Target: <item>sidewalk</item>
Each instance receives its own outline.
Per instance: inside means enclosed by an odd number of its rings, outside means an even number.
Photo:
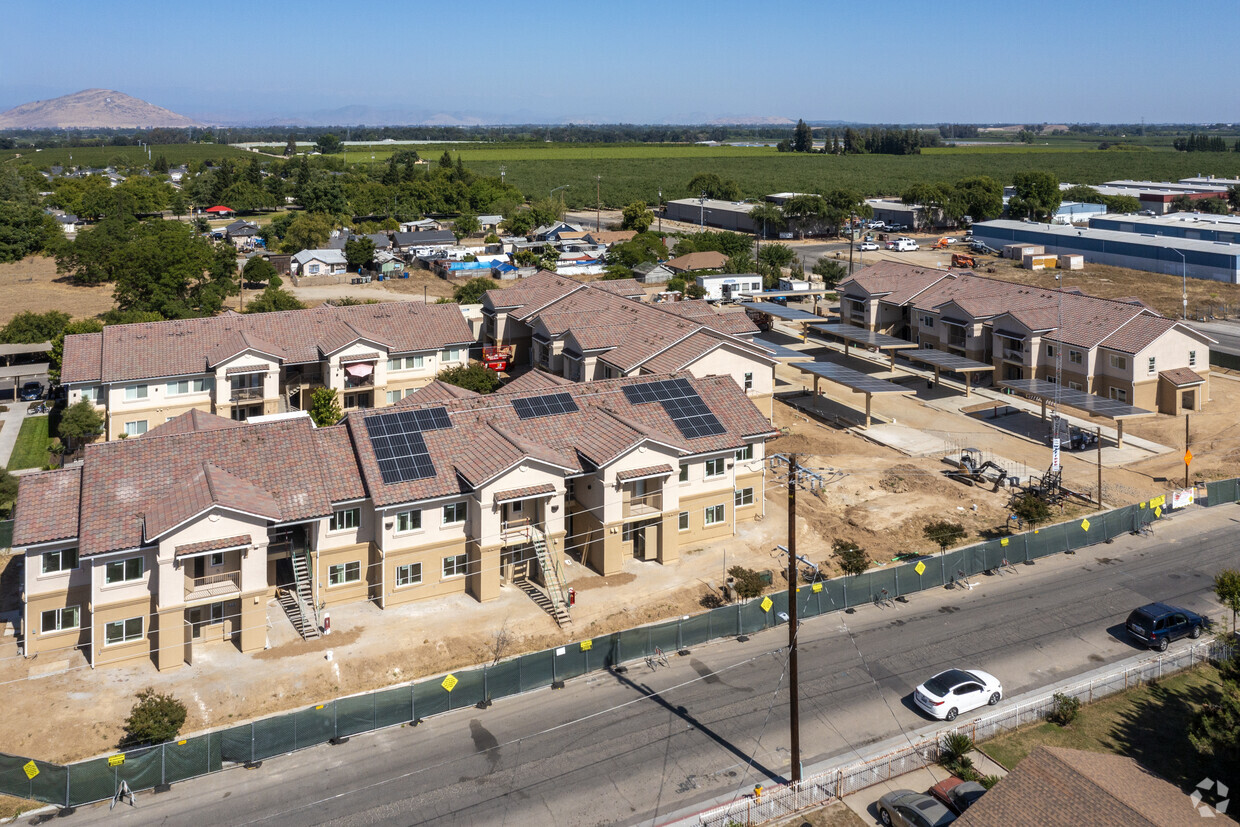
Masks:
[[[6,467],[13,451],[22,424],[26,417],[26,411],[31,403],[19,401],[6,403],[9,409],[0,415],[0,422],[4,422],[0,429],[0,467]]]

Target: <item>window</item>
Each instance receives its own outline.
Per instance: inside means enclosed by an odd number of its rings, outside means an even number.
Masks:
[[[463,576],[467,573],[467,555],[462,554],[443,558],[443,578]]]
[[[360,561],[352,561],[346,563],[333,565],[329,566],[329,576],[328,581],[330,586],[334,586],[357,582],[360,580]]]
[[[46,633],[55,632],[80,628],[80,611],[78,606],[70,606],[62,609],[49,610],[42,612],[41,621],[41,632]]]
[[[1068,354],[1070,363],[1079,365],[1083,363],[1082,351],[1073,350],[1069,349]]]
[[[90,387],[85,387],[81,389],[81,399],[84,401],[88,401],[94,404],[98,403],[100,392],[100,388],[97,386],[92,386]]]
[[[1083,385],[1078,382],[1069,381],[1068,385],[1071,390],[1083,391]]]
[[[1194,350],[1190,350],[1188,354],[1188,367],[1195,367],[1197,358],[1197,352]]]
[[[707,479],[724,475],[725,471],[725,465],[724,458],[714,458],[706,461],[705,466],[705,475]]]
[[[110,584],[135,581],[141,579],[144,573],[144,559],[139,556],[116,561],[107,562],[105,569],[105,583]]]
[[[126,436],[140,436],[146,433],[148,429],[148,420],[141,420],[132,422],[125,423],[124,432]]]
[[[166,392],[168,396],[180,395],[210,391],[213,386],[213,380],[208,378],[198,378],[194,379],[180,380],[167,383]]]
[[[1049,357],[1055,357],[1055,346],[1048,344],[1046,347],[1046,355]]]
[[[309,265],[308,270],[310,275],[315,275],[319,274],[320,270],[320,266],[317,262]]]
[[[735,507],[752,506],[754,503],[754,490],[751,486],[746,488],[735,491]]]
[[[446,362],[453,362],[460,361],[461,357],[461,348],[448,348],[441,351],[440,354],[441,361]]]
[[[399,401],[402,397],[402,391],[398,390],[393,391],[387,391],[386,396],[387,404],[392,405]]]
[[[421,529],[422,525],[421,514],[420,510],[403,511],[396,514],[396,532],[399,533],[412,531]]]
[[[1113,387],[1109,389],[1109,397],[1114,400],[1126,403],[1127,401],[1127,390],[1122,388]]]
[[[442,521],[444,525],[456,524],[465,522],[467,515],[467,502],[460,502],[444,506]]]
[[[1120,370],[1126,370],[1127,366],[1127,358],[1121,355],[1111,354],[1109,358],[1110,367]]]
[[[133,385],[125,387],[125,397],[126,401],[130,401],[144,399],[148,397],[148,385]]]
[[[744,375],[743,389],[746,391],[749,391],[753,389],[753,372],[745,372]]]
[[[754,447],[751,443],[736,451],[735,457],[737,461],[746,461],[754,459]]]
[[[360,509],[356,508],[335,511],[330,519],[329,527],[329,531],[338,531],[358,528],[360,517]]]
[[[1151,375],[1155,374],[1157,372],[1156,363],[1156,357],[1152,356],[1148,358],[1148,362],[1147,373]]]
[[[689,478],[689,466],[684,464],[680,466],[678,481],[682,483],[688,482]]]
[[[224,553],[222,552],[211,553],[210,558],[209,565],[213,567],[219,567],[224,565]]]
[[[725,511],[725,506],[722,504],[712,506],[705,508],[705,525],[708,526],[716,525],[724,522],[726,518]]]
[[[678,514],[678,527],[679,531],[689,531],[689,512],[683,511]]]
[[[48,574],[76,569],[78,565],[78,548],[72,548],[55,551],[46,552],[42,554],[42,574]]]
[[[105,645],[113,645],[141,639],[143,635],[143,617],[135,617],[123,620],[105,623]]]
[[[388,359],[386,367],[387,371],[391,372],[396,371],[403,370],[403,359],[398,357]]]
[[[418,355],[420,356],[405,357],[405,369],[420,369],[424,367],[425,356]]]
[[[396,567],[396,586],[399,587],[417,585],[422,582],[422,563],[420,562]]]
[[[929,315],[923,315],[921,318],[921,326],[928,329],[933,329],[934,325],[934,317]]]

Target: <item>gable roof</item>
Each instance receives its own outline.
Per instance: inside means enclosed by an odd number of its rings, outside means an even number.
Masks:
[[[19,480],[19,489],[14,511],[15,520],[12,540],[13,546],[25,546],[71,538],[78,535],[77,517],[79,509],[82,470],[80,466],[66,469],[23,475]]]
[[[670,270],[685,272],[703,270],[715,270],[723,268],[727,263],[728,257],[721,252],[713,251],[691,253],[671,259],[665,263]]]
[[[331,265],[347,265],[347,260],[341,249],[308,249],[300,251],[292,256],[292,261],[301,266],[315,260]],[[345,245],[341,242],[341,248]]]
[[[209,461],[204,461],[184,478],[169,486],[147,505],[143,513],[143,538],[148,544],[192,518],[214,506],[279,522],[283,513],[275,499],[269,492],[248,480],[233,474]]]
[[[244,423],[203,411],[197,408],[193,408],[188,411],[149,430],[142,438],[211,430],[242,428]]]

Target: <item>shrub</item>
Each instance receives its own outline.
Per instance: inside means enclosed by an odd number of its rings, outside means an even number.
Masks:
[[[187,713],[185,705],[173,696],[157,693],[150,687],[137,694],[138,699],[125,723],[125,733],[120,743],[121,748],[166,742],[176,738],[185,722]]]
[[[988,790],[992,789],[995,786],[1002,780],[1000,776],[991,774],[980,777],[979,783]]]
[[[944,737],[941,756],[944,763],[957,760],[974,750],[974,742],[968,734],[961,732],[952,732]]]
[[[836,539],[833,543],[833,555],[837,560],[843,572],[847,575],[858,575],[865,572],[870,565],[870,561],[865,551],[855,543],[841,539]]]
[[[759,596],[763,592],[765,585],[760,576],[756,571],[740,566],[734,566],[728,570],[728,575],[733,579],[733,583],[737,596],[743,599]]]
[[[1065,727],[1074,721],[1078,714],[1081,704],[1078,698],[1060,693],[1054,693],[1052,700],[1052,709],[1046,718],[1059,726]]]

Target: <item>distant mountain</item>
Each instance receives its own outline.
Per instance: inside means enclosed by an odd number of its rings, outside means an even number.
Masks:
[[[0,114],[0,129],[112,128],[119,129],[166,127],[175,128],[203,126],[199,122],[147,102],[113,90],[89,89],[53,99],[23,104]]]

